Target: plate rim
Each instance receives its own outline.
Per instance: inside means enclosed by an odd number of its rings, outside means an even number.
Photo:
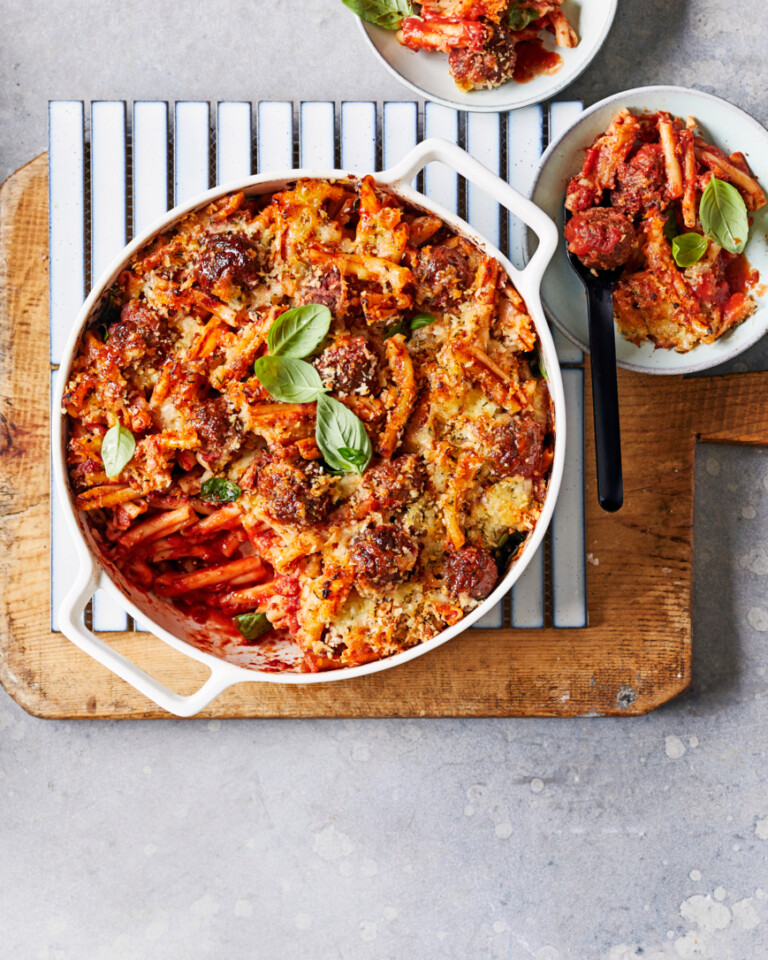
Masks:
[[[433,94],[401,74],[380,51],[374,42],[368,28],[381,29],[357,16],[358,26],[366,42],[378,59],[392,76],[422,98],[443,106],[467,112],[484,113],[500,113],[538,104],[551,99],[579,78],[588,68],[604,45],[615,21],[619,0],[608,0],[609,6],[603,27],[591,53],[573,75],[563,79],[558,79],[560,71],[552,76],[556,83],[542,95],[532,95],[518,102],[481,105],[475,106]],[[525,84],[516,84],[519,88]]]
[[[764,137],[768,149],[768,129],[744,109],[722,97],[694,87],[664,84],[654,84],[631,88],[610,95],[587,108],[546,148],[539,161],[527,195],[533,202],[536,190],[547,165],[562,141],[576,128],[592,115],[604,107],[628,97],[653,93],[672,93],[697,96],[725,107],[739,115],[743,121]],[[664,368],[617,358],[617,366],[629,371],[664,376],[698,373],[730,361],[752,347],[768,333],[768,305],[766,305],[766,318],[761,328],[745,343],[712,360],[684,363]],[[547,279],[542,282],[542,306],[548,320],[574,345],[586,353],[590,354],[589,342],[582,340],[557,318],[546,296]],[[528,235],[524,251],[526,264],[532,254],[530,237]],[[681,358],[691,356],[696,348],[686,353],[670,352]],[[616,328],[615,339],[619,343],[625,340]],[[701,343],[702,348],[713,345]]]

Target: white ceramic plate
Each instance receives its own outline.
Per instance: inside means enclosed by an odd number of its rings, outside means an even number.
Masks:
[[[705,139],[729,153],[739,150],[745,154],[753,172],[764,188],[768,187],[768,131],[750,116],[728,102],[700,91],[681,87],[651,86],[618,93],[590,107],[543,155],[535,177],[532,195],[534,202],[555,220],[562,239],[562,208],[567,182],[580,169],[587,148],[607,127],[620,108],[653,111],[663,109],[674,115],[695,118]],[[739,326],[712,344],[702,344],[685,354],[655,348],[649,342],[637,347],[616,332],[617,363],[626,369],[655,374],[676,374],[700,371],[728,361],[755,343],[768,330],[768,298],[753,293],[759,305],[754,314]],[[570,267],[566,255],[565,241],[561,239],[558,249],[545,275],[542,290],[542,302],[548,318],[571,340],[585,351],[589,350],[586,296],[583,286]],[[756,212],[745,252],[750,263],[762,275],[758,290],[768,281],[767,206]]]
[[[585,70],[604,42],[616,14],[617,0],[566,0],[562,8],[580,36],[578,47],[571,49],[556,48],[552,34],[542,33],[547,49],[558,51],[564,60],[561,69],[552,76],[542,75],[522,85],[511,80],[497,88],[466,93],[458,88],[448,71],[448,54],[413,51],[399,44],[393,31],[388,31],[360,20],[360,26],[366,39],[383,64],[394,76],[419,95],[446,106],[477,112],[495,112],[519,108],[550,98],[569,84]]]

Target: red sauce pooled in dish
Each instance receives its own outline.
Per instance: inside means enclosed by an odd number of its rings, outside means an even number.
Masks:
[[[519,83],[527,83],[542,74],[554,74],[562,67],[562,57],[557,53],[546,50],[541,39],[520,41],[515,48],[517,57],[514,72],[514,80]]]
[[[725,269],[725,277],[731,292],[745,293],[756,285],[759,279],[759,273],[750,264],[746,257],[741,253],[728,263]]]

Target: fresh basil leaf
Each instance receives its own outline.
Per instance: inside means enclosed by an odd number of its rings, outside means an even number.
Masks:
[[[549,380],[540,345],[536,345],[528,356],[528,360],[531,371],[534,376],[538,375],[545,380]]]
[[[213,502],[222,503],[234,502],[240,497],[242,492],[240,487],[233,482],[223,478],[210,478],[201,485],[201,495],[203,499]]]
[[[514,557],[522,543],[527,539],[527,532],[511,530],[509,533],[503,535],[492,550],[500,570],[506,566],[510,559]]]
[[[672,242],[672,254],[677,265],[683,268],[692,266],[700,260],[707,252],[708,244],[707,238],[697,233],[693,232],[676,236]]]
[[[102,441],[101,454],[105,472],[108,478],[116,478],[133,456],[136,444],[131,431],[120,424],[115,424],[107,432]]]
[[[678,228],[677,219],[674,211],[671,211],[665,221],[663,232],[665,237],[671,245],[672,242],[678,234]]]
[[[254,612],[242,614],[233,617],[233,621],[239,631],[245,639],[250,641],[255,640],[273,629],[272,623],[267,619],[266,614]]]
[[[313,402],[324,393],[325,389],[318,373],[312,365],[302,360],[269,355],[258,358],[254,364],[254,373],[259,381],[274,399],[282,402],[295,403]]]
[[[293,358],[303,358],[309,356],[322,342],[328,333],[332,318],[331,312],[327,306],[320,304],[308,304],[290,309],[277,318],[270,328],[267,338],[269,354]]]
[[[407,334],[407,321],[401,318],[391,329],[384,333],[382,339],[385,340],[390,338],[398,334]]]
[[[704,232],[727,251],[735,255],[743,252],[747,242],[749,226],[746,205],[739,191],[731,184],[712,176],[704,191],[700,202],[699,215]]]
[[[363,424],[344,404],[324,394],[318,397],[315,438],[319,448],[326,462],[332,470],[362,474],[372,457],[371,443]]]
[[[411,319],[410,324],[411,331],[417,330],[430,325],[436,321],[436,317],[429,313],[423,312],[425,313],[418,313]]]
[[[539,11],[535,8],[515,3],[510,9],[508,15],[508,25],[510,30],[515,31],[519,31],[525,29],[529,24],[540,16]]]
[[[345,5],[362,19],[373,24],[388,30],[395,30],[399,28],[404,17],[413,15],[413,7],[410,0],[341,0]]]
[[[347,447],[340,447],[338,453],[346,462],[356,466],[363,466],[367,463],[366,456],[366,452],[362,450],[354,450]]]
[[[108,342],[109,336],[109,329],[111,325],[119,321],[121,316],[121,308],[118,290],[114,287],[111,287],[102,301],[102,310],[98,322],[98,330],[104,343]]]

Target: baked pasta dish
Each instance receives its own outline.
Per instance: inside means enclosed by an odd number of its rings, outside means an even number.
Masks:
[[[244,647],[288,638],[298,646],[306,672],[352,666],[389,656],[426,641],[457,622],[489,595],[536,525],[547,491],[555,441],[552,405],[533,321],[498,262],[429,213],[410,207],[367,177],[359,181],[301,180],[267,196],[230,195],[186,216],[135,255],[109,292],[79,344],[62,401],[68,420],[68,469],[74,498],[104,559],[132,584],[171,603],[201,624],[215,624]]]
[[[467,91],[497,87],[508,81],[525,82],[542,73],[553,74],[562,67],[562,56],[544,47],[542,37],[551,34],[556,45],[565,48],[575,47],[579,42],[577,34],[562,9],[563,0],[425,0],[415,5],[405,0],[386,0],[373,3],[368,0],[342,0],[362,18],[396,31],[397,42],[415,51],[448,53],[448,69],[458,88]]]
[[[587,151],[581,171],[568,183],[565,207],[571,214],[564,231],[570,252],[591,270],[615,270],[619,273],[613,296],[615,321],[621,333],[635,345],[649,340],[657,347],[686,352],[701,343],[711,343],[748,318],[757,307],[750,291],[760,278],[743,257],[752,214],[766,203],[765,194],[755,179],[742,152],[728,155],[702,138],[692,117],[683,120],[664,112],[633,114],[625,107]]]

